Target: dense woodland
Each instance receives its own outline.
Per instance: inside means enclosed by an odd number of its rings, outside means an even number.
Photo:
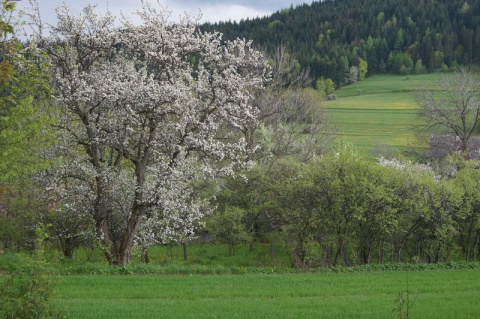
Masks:
[[[480,63],[480,1],[476,0],[328,0],[282,10],[267,17],[243,20],[237,22],[204,23],[200,28],[210,31],[217,30],[223,33],[225,39],[243,38],[253,39],[255,44],[271,55],[280,44],[295,53],[302,67],[309,67],[315,78],[323,77],[332,79],[338,87],[349,83],[349,71],[352,66],[366,70],[368,75],[380,73],[396,73],[401,74],[431,72],[461,65]]]

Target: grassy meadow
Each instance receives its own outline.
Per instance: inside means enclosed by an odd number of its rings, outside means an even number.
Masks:
[[[323,269],[294,270],[288,266],[288,258],[278,246],[274,250],[274,254],[259,260],[257,256],[265,254],[269,245],[254,245],[253,251],[246,245],[239,245],[236,256],[229,256],[226,245],[191,245],[190,257],[184,262],[181,247],[152,247],[150,254],[153,264],[147,265],[136,255],[128,267],[109,267],[99,251],[79,251],[73,260],[65,260],[51,251],[47,253],[49,264],[62,275],[53,296],[56,305],[66,313],[66,318],[297,318],[399,318],[396,311],[409,290],[409,301],[414,302],[409,311],[410,318],[480,318],[478,299],[480,292],[480,263],[416,264],[389,264]],[[0,257],[0,269],[7,270],[22,261],[18,253],[6,253]],[[0,286],[5,273],[0,272]]]
[[[417,138],[416,129],[417,125],[422,123],[418,115],[418,107],[415,101],[415,91],[424,88],[433,88],[442,74],[425,74],[421,75],[400,76],[394,75],[376,75],[351,85],[345,86],[336,92],[338,100],[324,102],[329,118],[332,122],[337,135],[340,139],[352,144],[361,150],[374,153],[396,152],[415,147],[423,147]]]
[[[480,270],[442,270],[438,271],[363,272],[341,273],[281,274],[206,275],[168,276],[118,276],[84,275],[65,276],[55,294],[55,298],[58,305],[68,310],[68,318],[277,318],[397,318],[396,308],[399,304],[399,294],[406,291],[408,277],[410,301],[416,301],[409,310],[411,318],[478,318],[480,314],[478,299],[480,291]]]

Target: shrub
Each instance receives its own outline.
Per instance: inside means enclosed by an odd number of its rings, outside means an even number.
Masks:
[[[46,237],[43,227],[38,227],[37,232],[37,247],[32,259],[26,261],[26,267],[19,267],[5,279],[0,290],[0,318],[64,318],[63,313],[56,308],[51,297],[53,291],[57,283],[58,278],[51,269],[49,269],[46,260],[45,262],[43,243]]]

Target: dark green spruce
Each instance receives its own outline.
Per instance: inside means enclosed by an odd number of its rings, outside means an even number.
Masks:
[[[476,0],[328,0],[280,10],[270,16],[231,22],[206,23],[200,26],[202,30],[208,31],[217,30],[224,34],[224,39],[242,38],[253,39],[255,44],[271,55],[281,45],[285,46],[290,52],[295,53],[302,67],[309,67],[315,79],[321,76],[333,79],[338,88],[348,83],[349,68],[353,66],[359,67],[361,59],[368,62],[368,75],[380,73],[394,73],[403,74],[431,72],[462,65],[480,64],[480,1]]]

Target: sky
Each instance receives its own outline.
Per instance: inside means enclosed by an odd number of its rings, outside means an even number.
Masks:
[[[248,18],[262,17],[273,13],[281,9],[299,5],[305,3],[310,4],[313,0],[158,0],[162,5],[172,12],[171,17],[172,21],[178,20],[179,16],[185,13],[196,17],[201,9],[202,14],[202,18],[199,22],[237,21]],[[118,16],[121,11],[127,16],[133,16],[132,13],[141,6],[141,0],[37,0],[39,4],[43,22],[55,23],[55,8],[61,6],[65,2],[72,12],[76,14],[80,13],[82,8],[89,3],[97,5],[99,10],[103,11],[108,8]],[[28,0],[21,0],[18,4],[19,9],[28,7]],[[157,0],[149,0],[152,2]]]

